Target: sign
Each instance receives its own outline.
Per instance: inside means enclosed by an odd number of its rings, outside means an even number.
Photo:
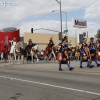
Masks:
[[[67,33],[68,31],[69,30],[64,30],[64,33]]]
[[[73,27],[83,28],[87,28],[87,21],[82,19],[74,19],[76,18],[72,19],[73,25]]]

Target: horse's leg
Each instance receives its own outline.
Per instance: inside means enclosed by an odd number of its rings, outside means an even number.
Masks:
[[[31,53],[31,61],[33,64],[33,53]]]
[[[10,55],[8,55],[8,61],[10,65]]]
[[[29,56],[29,55],[28,52],[26,58],[28,64]]]
[[[37,58],[37,64],[39,60],[37,54],[35,54],[36,60]]]
[[[16,57],[15,48],[13,53],[14,59],[14,64],[16,61]]]
[[[9,58],[9,62],[11,66],[12,64],[12,55],[10,53]]]
[[[10,54],[10,65],[14,64],[13,63],[12,58],[12,54]]]
[[[18,63],[20,66],[20,55],[18,55]]]
[[[47,54],[46,56],[46,60],[45,58],[46,62],[49,62],[49,58]]]
[[[21,55],[21,59],[23,64],[24,64],[24,55]]]
[[[56,56],[54,52],[54,50],[52,50],[52,53],[54,57],[54,61],[56,61]]]
[[[48,55],[45,55],[45,61],[48,62]]]

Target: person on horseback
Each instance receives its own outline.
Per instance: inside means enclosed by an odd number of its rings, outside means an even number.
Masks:
[[[70,62],[68,61],[70,61],[69,57],[68,52],[67,50],[68,50],[68,46],[66,43],[66,39],[62,39],[62,41],[59,45],[58,48],[58,52],[60,53],[58,53],[59,67],[59,71],[63,71],[61,67],[61,65],[62,65],[64,61],[67,61],[63,64],[67,64],[68,67],[70,71],[74,69],[74,68],[70,66]],[[66,49],[66,48],[67,48],[67,49]]]
[[[51,49],[54,45],[54,41],[53,43],[52,36],[48,42],[48,44],[50,47]]]
[[[29,39],[28,43],[27,44],[28,46],[32,46],[32,43],[33,45],[32,39]]]
[[[96,43],[94,42],[94,38],[92,36],[90,39],[90,43],[89,41],[88,46],[90,51],[92,62],[93,60],[96,64],[98,68],[100,65],[100,64],[98,64],[97,58],[96,54],[97,56],[96,50],[97,52],[96,47]],[[88,64],[87,66],[89,66]]]
[[[80,51],[81,55],[80,64],[80,68],[84,68],[82,66],[82,62],[85,62],[86,61],[89,68],[92,68],[94,66],[92,65],[91,64],[91,58],[90,51],[88,47],[88,44],[85,42],[87,42],[87,38],[85,38],[84,37],[83,42],[84,43],[80,44]]]
[[[47,61],[47,57],[50,61],[52,56],[52,51],[54,53],[53,49],[54,43],[52,39],[52,36],[48,42],[47,46],[45,50],[46,59]]]
[[[17,41],[15,37],[14,37],[12,41],[10,41],[11,45],[10,53],[12,53],[10,54],[14,53],[15,45],[16,47]]]
[[[26,49],[26,50],[28,57],[27,56],[27,61],[30,60],[31,61],[32,60],[31,55],[31,50],[33,46],[32,38],[31,40],[30,38],[27,44]]]

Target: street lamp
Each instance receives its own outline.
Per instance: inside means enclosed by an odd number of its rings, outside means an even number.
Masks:
[[[66,14],[66,27],[65,25],[67,31],[67,12],[61,11],[62,13]],[[66,33],[67,41],[68,39],[68,33]],[[54,10],[51,12],[59,11],[61,10]]]
[[[60,21],[61,25],[61,35],[62,33],[62,17],[61,6],[61,0],[60,1],[56,0],[54,1],[57,1],[60,7],[60,19],[61,23]]]

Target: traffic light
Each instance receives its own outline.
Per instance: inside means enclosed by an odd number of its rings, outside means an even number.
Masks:
[[[61,39],[62,41],[62,33],[60,31],[58,35],[60,41]]]
[[[67,39],[66,35],[65,37],[64,35],[64,39]]]
[[[31,33],[33,33],[33,28],[31,28]]]

